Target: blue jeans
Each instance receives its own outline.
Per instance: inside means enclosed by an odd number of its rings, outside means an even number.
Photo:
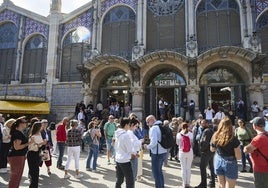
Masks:
[[[99,149],[100,151],[103,150],[103,145],[105,141],[105,137],[103,136],[101,136],[99,142]]]
[[[59,154],[57,162],[57,167],[61,167],[62,165],[62,161],[64,153],[65,147],[65,142],[57,142],[57,146],[59,151]]]
[[[249,154],[245,153],[244,154],[243,148],[244,150],[244,146],[242,145],[240,145],[240,148],[242,156],[242,170],[246,170],[246,160],[247,160],[250,166],[250,169],[252,169],[252,164]]]
[[[99,146],[94,144],[91,144],[89,147],[89,151],[86,164],[86,168],[90,168],[90,166],[92,158],[93,156],[93,163],[92,170],[96,170],[97,163],[98,153]]]
[[[164,178],[163,174],[162,169],[163,164],[166,158],[166,153],[161,153],[163,154],[151,154],[151,158],[152,170],[153,177],[155,180],[155,187],[158,188],[164,188]]]
[[[138,164],[138,158],[136,158],[130,161],[131,163],[133,174],[133,180],[136,181],[137,174]]]

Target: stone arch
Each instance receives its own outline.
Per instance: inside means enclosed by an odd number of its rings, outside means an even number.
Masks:
[[[47,40],[48,40],[46,36],[42,33],[38,32],[33,32],[35,33],[32,33],[29,35],[23,40],[22,48],[23,52],[25,48],[27,43],[28,43],[31,38],[37,35],[41,35],[42,36]]]
[[[152,78],[161,72],[165,72],[170,71],[178,73],[184,78],[186,83],[187,83],[188,77],[188,70],[187,63],[188,61],[186,57],[175,52],[167,51],[161,51],[157,52],[154,52],[150,54],[148,54],[137,60],[137,63],[139,67],[140,65],[141,84],[144,89],[146,86]]]
[[[195,12],[196,12],[199,5],[202,1],[205,1],[203,0],[196,0],[198,1],[195,6]],[[242,4],[241,4],[240,0],[235,0],[239,7],[241,13],[242,8]]]
[[[130,83],[132,83],[132,79],[130,65],[129,67],[128,61],[120,57],[116,56],[106,55],[108,56],[101,56],[97,57],[90,61],[85,64],[85,67],[90,70],[90,78],[91,76],[90,83],[90,87],[92,91],[97,91],[101,83],[106,76],[107,75],[113,72],[117,71],[121,71],[125,72],[128,76],[130,81]]]
[[[236,72],[241,78],[244,82],[246,84],[250,84],[252,80],[252,64],[251,62],[255,59],[256,55],[254,52],[244,49],[237,47],[221,47],[219,48],[215,48],[198,56],[197,63],[197,79],[198,85],[202,75],[207,71],[212,68],[220,66],[224,66],[236,71]]]

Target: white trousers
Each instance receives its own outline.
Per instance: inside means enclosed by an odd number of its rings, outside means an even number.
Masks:
[[[182,175],[183,186],[188,185],[190,185],[191,171],[191,167],[193,159],[193,153],[192,149],[188,152],[187,153],[180,150],[179,153],[179,158],[181,166],[181,177]]]
[[[72,157],[74,157],[75,163],[75,169],[78,170],[79,170],[79,166],[80,150],[80,146],[69,147],[68,145],[67,150],[67,161],[65,166],[65,170],[68,170],[69,168]]]

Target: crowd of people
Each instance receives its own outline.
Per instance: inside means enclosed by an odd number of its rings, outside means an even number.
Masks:
[[[268,151],[265,147],[268,142],[268,134],[265,130],[265,117],[256,117],[250,122],[254,126],[249,126],[243,118],[235,117],[235,122],[232,114],[227,113],[219,108],[217,113],[210,107],[204,110],[205,117],[199,113],[198,118],[188,122],[182,117],[172,117],[171,121],[160,118],[158,121],[155,115],[146,116],[145,122],[141,122],[135,114],[129,111],[128,116],[117,119],[114,113],[110,114],[111,110],[107,109],[107,113],[102,113],[106,109],[101,107],[101,102],[95,112],[88,120],[85,110],[85,106],[81,103],[73,119],[65,116],[59,124],[49,123],[47,119],[40,119],[36,117],[29,120],[24,116],[14,119],[9,119],[1,124],[0,173],[8,173],[7,163],[10,167],[10,178],[8,187],[13,188],[19,187],[25,163],[25,155],[28,162],[30,187],[38,187],[39,169],[45,164],[49,176],[52,172],[50,168],[52,164],[52,154],[58,153],[56,167],[64,172],[63,178],[68,179],[72,176],[68,173],[72,157],[75,162],[75,173],[74,178],[80,179],[84,176],[79,170],[80,154],[88,144],[88,151],[86,162],[86,170],[98,174],[98,157],[100,152],[104,153],[106,148],[107,164],[114,164],[116,168],[116,176],[115,187],[120,188],[125,179],[126,187],[130,188],[135,187],[135,181],[142,181],[142,167],[143,151],[150,151],[152,174],[156,188],[165,188],[164,172],[162,170],[162,165],[168,165],[169,160],[177,160],[181,167],[182,187],[187,188],[191,187],[191,170],[192,162],[195,157],[200,157],[200,183],[194,187],[199,188],[215,187],[216,177],[220,188],[231,188],[235,186],[239,171],[237,161],[242,159],[241,173],[247,172],[254,173],[255,184],[256,188],[265,187],[262,185],[268,185],[268,165],[267,161]],[[169,128],[174,139],[173,147],[167,148],[161,144],[163,136],[160,126],[165,126]],[[67,160],[64,165],[63,158],[65,151],[67,147]],[[87,143],[84,138],[88,134],[91,141]],[[208,177],[207,167],[210,173]]]

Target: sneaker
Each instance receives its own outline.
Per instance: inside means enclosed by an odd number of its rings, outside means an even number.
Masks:
[[[241,173],[248,172],[246,170],[242,170],[240,171]]]
[[[57,168],[61,170],[64,170],[65,167],[63,166],[58,166]]]
[[[0,171],[0,173],[7,173],[7,169],[3,168],[1,168]]]
[[[111,163],[109,159],[107,163],[109,166]]]
[[[100,173],[100,171],[98,170],[92,170],[93,173]]]
[[[69,174],[65,174],[64,177],[64,179],[69,179],[71,176]]]
[[[90,168],[86,168],[86,171],[92,171],[92,169]]]
[[[76,179],[79,179],[83,177],[83,175],[82,174],[79,174],[74,176]]]

